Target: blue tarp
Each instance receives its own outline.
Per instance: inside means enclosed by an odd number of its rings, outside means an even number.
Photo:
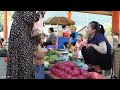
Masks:
[[[56,49],[63,49],[63,46],[64,42],[69,42],[69,38],[65,37],[58,37],[57,40],[56,45]]]

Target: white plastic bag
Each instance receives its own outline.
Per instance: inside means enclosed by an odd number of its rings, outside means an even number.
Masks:
[[[40,34],[41,33],[43,33],[43,14],[42,16],[40,12],[40,17],[38,22],[35,22],[33,26],[33,34],[32,32],[33,35],[32,36],[34,37]],[[45,14],[45,13],[44,12],[44,14]]]

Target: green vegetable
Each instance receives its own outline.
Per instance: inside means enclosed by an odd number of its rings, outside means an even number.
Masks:
[[[54,50],[51,50],[49,54],[52,55],[56,55],[58,53]]]
[[[45,60],[47,61],[51,59],[50,58],[49,56],[45,56]]]
[[[57,55],[53,55],[52,58],[52,59],[56,60],[58,56]]]
[[[72,53],[72,57],[76,56],[74,55],[76,54]]]
[[[57,53],[57,51],[53,50],[52,50],[46,55],[50,57],[52,55],[56,55]]]

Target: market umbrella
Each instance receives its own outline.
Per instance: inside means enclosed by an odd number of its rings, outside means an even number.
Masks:
[[[66,25],[67,26],[74,25],[76,23],[74,21],[66,17],[52,17],[50,18],[45,21],[44,20],[44,24],[59,25]]]

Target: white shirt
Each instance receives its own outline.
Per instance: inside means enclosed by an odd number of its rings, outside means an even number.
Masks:
[[[69,32],[70,33],[71,32],[69,28],[65,28],[65,32]]]

